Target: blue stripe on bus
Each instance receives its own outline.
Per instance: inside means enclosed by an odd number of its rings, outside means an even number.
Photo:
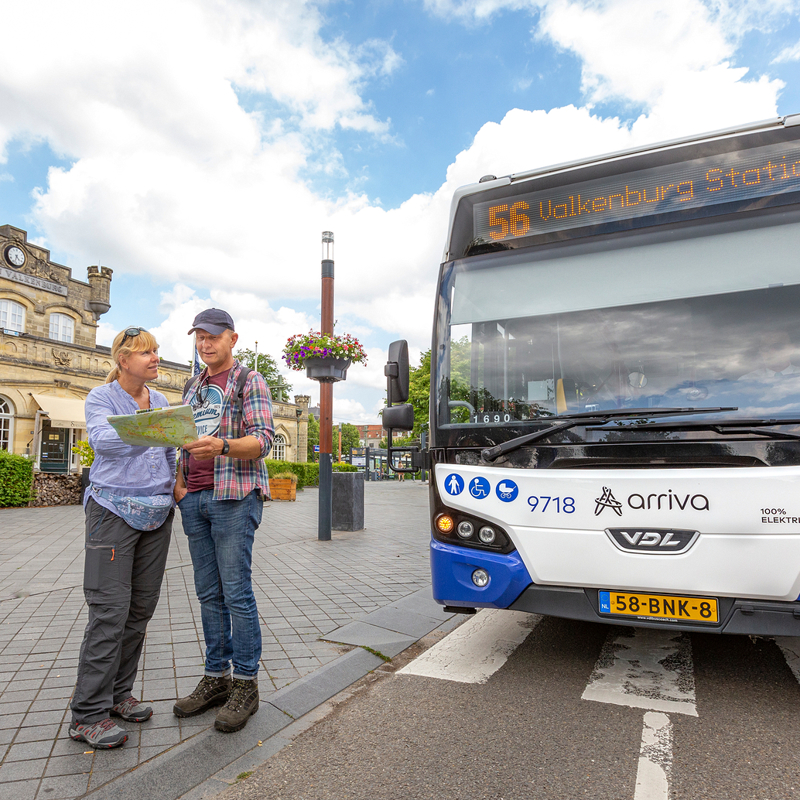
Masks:
[[[477,607],[508,608],[532,581],[518,553],[504,554],[450,545],[432,539],[430,549],[433,596],[436,601],[446,605]],[[475,586],[471,578],[474,571],[479,568],[486,570],[490,577],[488,585],[482,588]]]

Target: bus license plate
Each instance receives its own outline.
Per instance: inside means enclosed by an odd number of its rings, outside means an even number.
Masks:
[[[601,614],[631,616],[643,619],[656,619],[668,621],[686,621],[706,623],[718,623],[718,607],[716,599],[704,597],[671,596],[605,591],[599,591],[599,609]]]

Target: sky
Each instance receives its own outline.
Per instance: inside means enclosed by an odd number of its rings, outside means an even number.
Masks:
[[[108,345],[121,328],[138,324],[155,332],[166,359],[186,362],[192,353],[187,331],[196,312],[211,306],[225,309],[235,318],[240,346],[268,353],[277,361],[288,336],[319,328],[321,232],[330,229],[335,235],[335,331],[357,335],[369,354],[368,366],[353,365],[334,391],[334,422],[377,423],[385,389],[383,366],[390,341],[408,339],[413,365],[430,345],[435,289],[453,191],[487,174],[502,175],[800,111],[800,0],[202,0],[0,0],[6,35],[0,54],[0,223],[18,226],[82,281],[90,264],[112,267],[111,309],[101,320],[97,343]],[[282,370],[294,393],[318,398],[318,385],[300,373]]]

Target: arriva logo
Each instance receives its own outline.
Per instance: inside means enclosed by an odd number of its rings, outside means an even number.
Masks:
[[[709,499],[705,495],[699,494],[681,496],[668,489],[666,493],[653,493],[646,495],[635,493],[628,495],[626,502],[629,508],[636,510],[658,510],[683,511],[687,509],[698,511],[710,511]],[[616,515],[621,517],[623,513],[623,504],[615,498],[609,487],[604,487],[601,496],[595,499],[595,516],[600,515],[606,508],[610,508]]]

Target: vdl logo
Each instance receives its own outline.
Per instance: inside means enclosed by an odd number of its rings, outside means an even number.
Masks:
[[[615,545],[620,549],[627,552],[658,554],[681,554],[689,550],[698,538],[700,534],[697,530],[649,528],[645,529],[629,528],[607,528],[606,533]]]

